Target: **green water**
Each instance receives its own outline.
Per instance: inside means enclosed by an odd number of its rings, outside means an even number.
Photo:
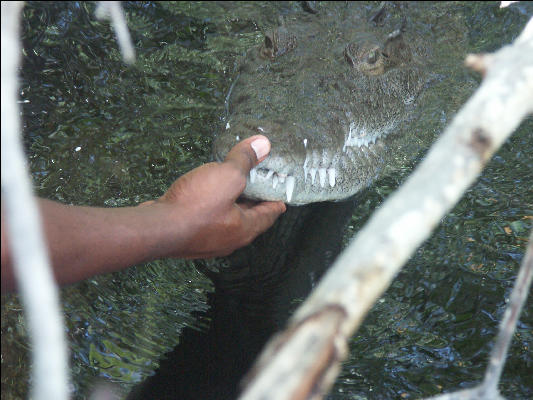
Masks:
[[[176,177],[209,160],[211,135],[221,126],[225,99],[239,55],[262,40],[262,30],[277,23],[278,17],[300,11],[299,3],[202,3],[128,3],[124,6],[138,58],[134,67],[123,65],[109,24],[94,19],[94,3],[28,3],[24,9],[23,32],[24,56],[21,89],[25,142],[38,195],[66,203],[102,206],[132,205],[161,195]],[[533,122],[530,118],[504,145],[476,183],[411,260],[351,341],[351,354],[330,396],[336,399],[374,399],[417,398],[460,387],[467,387],[480,380],[533,223]],[[180,331],[186,326],[201,327],[205,324],[190,313],[206,309],[205,298],[212,284],[196,271],[192,262],[165,260],[138,266],[123,272],[99,277],[61,290],[70,346],[74,398],[86,398],[97,382],[112,381],[124,392],[155,370],[160,356],[178,343]],[[533,12],[531,4],[520,3],[502,11],[493,3],[426,5],[417,12],[444,32],[434,45],[437,78],[424,96],[423,117],[412,126],[420,135],[418,160],[478,83],[480,78],[460,67],[461,60],[467,52],[492,51],[513,40]],[[17,296],[2,296],[2,398],[24,398],[27,390],[29,354],[21,308]],[[509,399],[533,398],[533,384],[529,373],[533,370],[533,301],[530,297],[521,316],[500,386]],[[416,159],[364,192],[352,221],[354,233],[412,168]],[[365,12],[377,5],[362,5]]]

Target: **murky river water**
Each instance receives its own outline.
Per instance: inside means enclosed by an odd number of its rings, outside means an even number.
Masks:
[[[66,203],[111,207],[135,204],[161,195],[176,177],[209,160],[211,134],[220,127],[225,96],[232,79],[237,57],[262,40],[262,30],[277,23],[279,15],[300,11],[299,3],[129,3],[124,6],[139,58],[132,68],[122,64],[110,25],[95,20],[93,3],[27,3],[23,17],[24,55],[21,94],[23,105],[25,142],[38,195]],[[476,183],[441,224],[431,238],[420,248],[367,318],[364,325],[351,342],[351,354],[331,394],[334,399],[369,399],[420,398],[449,389],[470,386],[480,380],[533,223],[533,121],[529,118],[505,144]],[[203,327],[204,323],[190,313],[205,310],[211,283],[196,270],[192,261],[165,260],[138,266],[123,272],[94,278],[61,290],[70,345],[74,398],[86,398],[96,383],[111,380],[124,392],[153,372],[161,355],[177,344],[183,327]],[[429,5],[428,25],[440,20],[447,30],[435,47],[438,78],[426,95],[423,116],[412,128],[425,133],[420,145],[427,146],[440,132],[480,80],[459,65],[467,52],[492,51],[513,40],[533,13],[533,5],[520,3],[503,10],[492,4]],[[28,348],[20,303],[16,296],[2,296],[2,398],[24,398],[27,392]],[[533,398],[533,300],[530,296],[520,319],[501,383],[501,390],[508,399]],[[355,233],[371,213],[407,175],[426,148],[421,148],[417,158],[361,194],[351,228]],[[363,4],[362,12],[369,12],[376,4]]]

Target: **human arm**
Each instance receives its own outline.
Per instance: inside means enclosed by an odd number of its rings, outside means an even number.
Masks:
[[[135,207],[105,208],[70,206],[43,199],[38,200],[45,235],[56,281],[60,284],[72,283],[97,274],[117,271],[139,263],[165,257],[188,258],[203,258],[226,255],[247,244],[273,224],[279,215],[285,211],[285,206],[282,202],[240,203],[235,202],[246,186],[246,177],[251,169],[266,157],[270,149],[269,141],[263,142],[260,135],[239,142],[230,152],[223,163],[209,163],[193,170],[176,180],[162,197]],[[9,247],[9,237],[5,229],[2,209],[2,253],[2,290],[14,290],[15,284]],[[251,145],[252,141],[259,150],[259,160]]]

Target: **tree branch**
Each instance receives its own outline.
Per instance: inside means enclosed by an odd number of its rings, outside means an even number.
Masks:
[[[60,311],[58,291],[53,278],[43,237],[37,204],[33,196],[28,166],[25,159],[20,132],[21,128],[19,107],[17,102],[19,88],[17,75],[20,62],[21,50],[19,36],[19,23],[21,11],[23,6],[22,2],[1,2],[1,177],[2,205],[5,209],[6,223],[9,235],[15,273],[23,302],[33,349],[33,386],[30,399],[68,399],[68,370],[67,343],[64,336],[63,319]]]

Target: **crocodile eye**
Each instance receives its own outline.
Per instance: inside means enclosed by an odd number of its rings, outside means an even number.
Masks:
[[[352,43],[347,46],[344,51],[344,57],[350,66],[359,71],[367,75],[378,75],[384,72],[385,63],[384,59],[385,57],[380,48],[374,41],[362,41],[357,43]]]
[[[372,50],[369,54],[366,59],[366,62],[369,64],[375,64],[378,59],[378,55],[376,50]]]

